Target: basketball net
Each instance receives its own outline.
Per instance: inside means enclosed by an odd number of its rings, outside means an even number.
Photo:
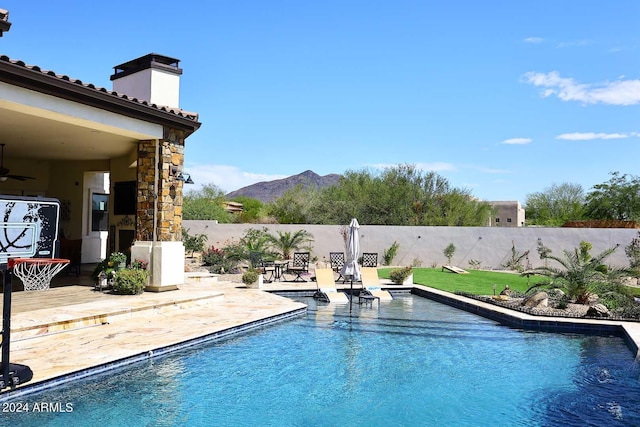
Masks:
[[[13,268],[13,272],[16,277],[20,278],[24,286],[24,291],[32,291],[49,289],[52,278],[62,270],[71,261],[67,259],[47,258],[16,258],[8,260],[9,268]]]

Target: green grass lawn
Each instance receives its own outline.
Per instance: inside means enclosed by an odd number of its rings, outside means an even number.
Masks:
[[[467,270],[470,274],[457,274],[439,269],[427,268],[413,268],[414,284],[419,284],[454,293],[458,291],[478,295],[493,295],[493,285],[496,284],[496,294],[499,294],[508,284],[511,289],[524,293],[529,287],[527,281],[527,277],[522,277],[518,274],[501,272],[478,270]],[[380,277],[388,279],[391,268],[382,268],[378,270]],[[545,278],[538,276],[532,276],[529,283],[533,284],[545,280]],[[628,287],[632,295],[640,296],[640,288],[636,287]]]
[[[508,285],[513,290],[524,292],[528,289],[527,278],[516,274],[500,272],[475,270],[467,270],[470,274],[458,274],[431,268],[413,268],[414,284],[419,284],[450,292],[454,292],[458,291],[480,295],[493,295],[493,285],[496,284],[496,294],[498,294]],[[388,279],[391,269],[382,267],[379,271],[379,276]],[[540,281],[540,277],[531,277],[531,284],[535,283],[536,279]]]

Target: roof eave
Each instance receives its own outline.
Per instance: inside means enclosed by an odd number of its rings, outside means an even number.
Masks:
[[[29,67],[20,61],[16,63],[9,61],[7,57],[0,57],[0,81],[28,89],[120,114],[146,121],[165,125],[185,131],[185,137],[189,136],[201,126],[196,113],[187,117],[171,111],[165,107],[157,107],[145,101],[140,101],[103,88],[98,88],[91,84],[85,85],[79,80],[74,80],[66,76],[58,76],[51,72],[44,72],[37,66]]]

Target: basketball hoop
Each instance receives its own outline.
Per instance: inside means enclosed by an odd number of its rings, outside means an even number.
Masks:
[[[51,258],[10,258],[7,263],[9,268],[13,269],[13,273],[22,280],[25,291],[32,291],[49,289],[52,278],[62,270],[71,261],[67,259]]]

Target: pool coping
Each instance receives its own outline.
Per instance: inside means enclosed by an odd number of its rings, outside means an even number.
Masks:
[[[569,318],[545,316],[536,316],[463,296],[420,285],[412,285],[411,293],[496,321],[506,326],[532,330],[563,333],[562,332],[586,334],[613,334],[622,337],[630,349],[634,354],[636,359],[640,357],[640,323],[634,322],[578,318]]]
[[[7,390],[0,392],[0,402],[5,402],[43,391],[72,382],[107,373],[137,363],[161,357],[198,345],[209,342],[213,342],[263,327],[275,323],[304,315],[308,311],[306,306],[277,314],[216,331],[210,333],[173,344],[162,346],[152,350],[145,351],[118,359],[31,384],[26,384],[12,390]]]

